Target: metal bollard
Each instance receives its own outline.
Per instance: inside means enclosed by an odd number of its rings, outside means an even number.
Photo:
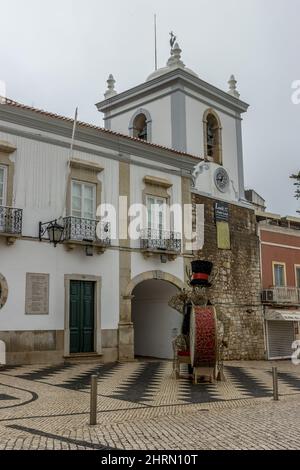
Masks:
[[[273,385],[273,397],[275,401],[277,401],[279,400],[278,385],[278,380],[277,367],[273,367],[272,369]]]
[[[90,403],[90,425],[96,425],[97,423],[97,378],[99,378],[95,375],[91,375],[91,384]]]

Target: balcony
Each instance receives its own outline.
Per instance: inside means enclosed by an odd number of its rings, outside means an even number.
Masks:
[[[23,213],[22,209],[19,209],[10,207],[0,206],[0,236],[6,237],[8,244],[13,244],[17,238],[20,238],[22,234],[22,225]]]
[[[98,254],[103,253],[107,247],[111,245],[111,232],[109,223],[102,223],[94,219],[88,219],[71,216],[63,218],[63,222],[64,228],[63,241],[67,246],[69,250],[74,249],[76,245],[91,245],[95,247]]]
[[[141,236],[140,243],[141,249],[145,257],[149,257],[156,254],[163,255],[169,260],[173,260],[180,254],[181,250],[181,237],[180,233],[170,231],[154,229],[145,229],[141,231]]]
[[[262,302],[266,304],[289,305],[300,305],[300,288],[294,287],[271,287],[273,288],[266,289],[262,291]]]

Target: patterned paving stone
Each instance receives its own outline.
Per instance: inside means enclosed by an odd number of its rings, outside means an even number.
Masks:
[[[227,407],[205,410],[197,409],[194,404],[185,408],[185,412],[157,415],[157,410],[148,407],[145,415],[142,409],[137,416],[135,411],[124,419],[116,421],[112,419],[104,423],[100,421],[98,426],[91,427],[83,422],[75,426],[70,423],[55,429],[54,422],[50,420],[15,423],[0,427],[0,449],[101,449],[188,450],[236,450],[259,449],[264,450],[299,449],[300,427],[299,397],[293,396],[276,403],[259,399],[242,404],[237,407]]]
[[[237,388],[243,392],[246,396],[255,397],[264,397],[271,396],[272,392],[270,389],[270,387],[263,383],[254,376],[249,371],[241,367],[237,367],[225,366],[225,375],[229,374],[229,379],[234,383]]]
[[[76,376],[76,375],[69,379],[61,383],[56,385],[60,387],[65,388],[72,390],[85,390],[90,387],[91,379],[91,375],[96,375],[103,380],[120,367],[120,365],[116,363],[109,364],[104,364],[98,365]]]
[[[18,425],[8,425],[7,428],[13,429],[19,431],[27,433],[31,435],[42,437],[46,440],[50,439],[54,441],[66,442],[70,446],[75,446],[76,449],[83,449],[106,450],[118,450],[115,448],[102,445],[82,440],[75,439],[69,438],[63,436],[42,431],[36,429]],[[44,447],[47,448],[47,443]]]
[[[17,374],[16,377],[22,378],[28,380],[34,380],[41,381],[54,375],[58,373],[58,372],[65,371],[73,367],[69,364],[59,364],[61,365],[56,365],[39,368],[35,370],[21,374]]]
[[[112,396],[123,400],[137,403],[151,401],[153,396],[162,379],[162,369],[163,363],[159,362],[151,362],[140,364],[138,368],[134,374],[128,378],[124,384],[120,385]]]
[[[181,399],[186,403],[208,403],[222,400],[218,392],[217,385],[206,384],[202,383],[194,384],[191,382],[180,380],[180,390],[179,394]]]
[[[158,407],[197,404],[214,404],[226,402],[230,400],[241,400],[250,398],[271,397],[272,393],[272,378],[270,372],[272,364],[268,363],[227,363],[225,367],[226,382],[210,384],[201,384],[194,385],[184,372],[179,380],[175,380],[171,362],[164,361],[136,362],[121,364],[66,364],[51,366],[21,366],[0,368],[0,377],[19,379],[21,388],[36,389],[39,383],[52,387],[51,396],[55,397],[54,388],[64,390],[66,394],[71,391],[87,395],[87,404],[89,392],[91,375],[97,374],[98,378],[99,409],[106,410],[139,408],[145,406]],[[300,372],[288,362],[278,364],[279,370],[280,394],[290,394],[300,391]],[[13,390],[3,390],[0,383],[0,393],[15,396]]]
[[[17,400],[19,399],[13,396],[1,393],[0,394],[0,400],[6,400],[4,401],[11,400]]]
[[[299,392],[300,390],[300,377],[295,375],[295,374],[283,372],[279,372],[278,375],[278,379],[288,385],[292,392],[293,391]]]
[[[226,365],[225,372],[228,381],[221,383],[193,385],[185,376],[175,381],[171,363],[155,361],[151,363],[139,362],[127,364],[89,365],[77,364],[71,367],[59,366],[25,366],[0,370],[0,394],[15,398],[0,401],[0,449],[188,449],[298,449],[300,436],[300,370],[289,363],[278,363],[280,401],[275,403],[270,395],[272,388],[271,363],[231,363]],[[89,380],[93,373],[98,374],[98,426],[89,427]]]

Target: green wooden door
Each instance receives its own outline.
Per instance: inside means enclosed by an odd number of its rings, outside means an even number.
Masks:
[[[94,352],[94,283],[87,281],[71,281],[70,284],[70,353],[75,353]]]

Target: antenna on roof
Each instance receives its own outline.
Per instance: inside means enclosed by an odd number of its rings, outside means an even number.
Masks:
[[[158,67],[157,66],[157,25],[156,14],[154,14],[154,33],[155,49],[155,69],[156,71]]]

